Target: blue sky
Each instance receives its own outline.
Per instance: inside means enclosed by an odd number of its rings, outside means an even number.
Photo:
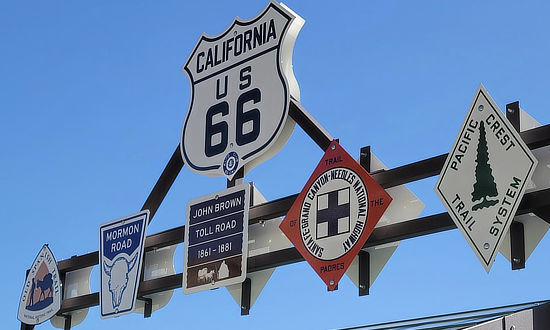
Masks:
[[[4,286],[1,319],[10,328],[19,327],[15,314],[26,270],[43,244],[47,242],[58,260],[97,250],[99,224],[138,212],[177,145],[189,102],[190,84],[181,69],[202,33],[219,34],[237,17],[253,18],[266,6],[266,1],[112,1],[0,2],[0,136],[3,154],[0,166],[1,204],[4,215],[1,259],[5,263],[0,278]],[[543,1],[352,1],[328,2],[290,1],[285,3],[307,21],[296,41],[293,58],[294,70],[301,89],[302,105],[356,158],[362,146],[371,145],[374,153],[390,168],[449,152],[479,83],[483,83],[500,108],[515,100],[542,124],[550,123],[547,96],[550,85],[550,49],[548,42],[550,4]],[[192,328],[334,328],[550,298],[547,285],[549,241],[546,236],[528,261],[525,270],[514,271],[500,254],[488,276],[458,230],[403,241],[376,281],[369,296],[358,297],[356,287],[344,276],[337,292],[329,292],[306,262],[278,268],[248,315],[241,318],[239,309],[225,289],[186,295],[178,288],[169,304],[146,320],[137,314],[101,321],[97,307],[93,307],[79,329],[131,327],[135,329],[172,326]],[[254,182],[269,201],[299,192],[323,153],[297,126],[286,146],[276,156],[252,170],[245,180]],[[149,227],[149,235],[184,224],[186,201],[225,188],[225,179],[199,176],[184,167]],[[407,186],[426,204],[423,216],[445,211],[433,190],[436,176]],[[183,247],[176,252],[176,271],[183,271]],[[97,269],[92,272],[92,291],[98,291]],[[52,328],[48,321],[38,329]]]

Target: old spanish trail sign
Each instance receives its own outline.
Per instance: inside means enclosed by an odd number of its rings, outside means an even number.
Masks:
[[[326,284],[330,290],[334,290],[342,276],[360,250],[363,246],[392,199],[385,191],[337,142],[333,141],[282,222],[280,228]]]
[[[211,37],[203,34],[183,68],[187,74],[191,85],[191,99],[189,109],[183,126],[181,146],[182,156],[186,163],[194,172],[211,176],[225,176],[230,179],[247,163],[247,170],[270,157],[282,147],[290,135],[294,126],[294,121],[288,117],[290,97],[299,100],[299,89],[292,70],[292,53],[295,40],[304,21],[284,5],[271,1],[261,14],[255,18],[245,21],[237,19],[223,34]]]
[[[35,259],[27,276],[21,295],[18,312],[18,319],[22,322],[31,325],[35,325],[43,322],[49,319],[57,313],[61,306],[61,285],[57,263],[48,245],[44,245]]]
[[[463,234],[478,257],[487,272],[490,270],[500,245],[510,226],[525,190],[537,164],[537,160],[512,126],[504,116],[483,86],[480,85],[450,153],[447,158],[435,187],[436,192],[448,211],[451,217]]]
[[[184,293],[190,293],[243,282],[246,277],[246,269],[248,253],[248,218],[250,202],[250,184],[246,183],[228,189],[189,201],[187,208],[187,222],[185,228],[185,237],[183,289]]]
[[[132,312],[135,306],[142,265],[145,237],[150,212],[146,210],[133,215],[111,221],[102,225],[99,233],[100,243],[99,256],[100,274],[100,312],[102,318],[106,318],[118,316]]]

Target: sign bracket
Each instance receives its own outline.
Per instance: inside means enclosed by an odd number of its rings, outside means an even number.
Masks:
[[[144,308],[144,318],[148,318],[151,316],[152,312],[152,300],[151,298],[143,297],[137,297],[137,299],[144,302],[145,303]]]
[[[525,242],[524,225],[517,221],[513,220],[510,229],[510,238],[511,264],[512,270],[517,270],[525,268]],[[520,111],[519,100],[506,105],[506,117],[518,133],[520,132]]]

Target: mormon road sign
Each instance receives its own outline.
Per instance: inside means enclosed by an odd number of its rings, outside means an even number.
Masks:
[[[57,313],[61,306],[61,283],[56,261],[48,245],[44,245],[35,259],[27,276],[21,295],[18,312],[18,319],[25,324],[34,325],[41,323],[49,319]]]
[[[504,116],[483,86],[480,85],[450,153],[447,158],[435,187],[437,193],[451,217],[465,237],[488,273],[490,269],[500,245],[509,229],[524,192],[537,164],[537,160],[512,126]]]
[[[332,141],[318,165],[288,212],[280,227],[285,234],[304,258],[313,268],[326,284],[329,290],[334,290],[343,275],[363,246],[392,199],[385,191],[336,141]]]
[[[203,34],[183,68],[187,74],[191,85],[191,97],[189,109],[183,127],[181,149],[184,160],[194,172],[211,176],[225,176],[231,180],[236,172],[246,164],[249,169],[276,153],[288,139],[294,127],[294,121],[288,117],[290,97],[299,100],[299,89],[292,70],[292,53],[295,40],[304,20],[283,5],[271,1],[261,14],[255,18],[245,21],[237,18],[227,30],[219,35],[211,37]]]
[[[99,251],[100,279],[100,313],[102,318],[114,317],[130,313],[134,310],[136,301],[141,271],[146,232],[150,212],[146,210],[138,213],[103,224],[100,228],[100,247]]]
[[[250,201],[250,184],[244,183],[217,193],[211,194],[189,201],[187,205],[187,220],[185,228],[184,253],[183,290],[185,294],[243,282],[246,277],[246,271],[248,251],[248,220]]]

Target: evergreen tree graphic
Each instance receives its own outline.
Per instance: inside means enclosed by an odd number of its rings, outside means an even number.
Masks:
[[[476,181],[473,186],[472,198],[472,202],[481,201],[472,207],[472,211],[492,206],[498,203],[498,200],[489,200],[488,197],[494,197],[498,196],[497,188],[495,183],[490,164],[488,163],[489,157],[484,122],[481,120],[479,130],[480,130],[480,134],[477,147],[476,167],[475,172],[475,179]]]

